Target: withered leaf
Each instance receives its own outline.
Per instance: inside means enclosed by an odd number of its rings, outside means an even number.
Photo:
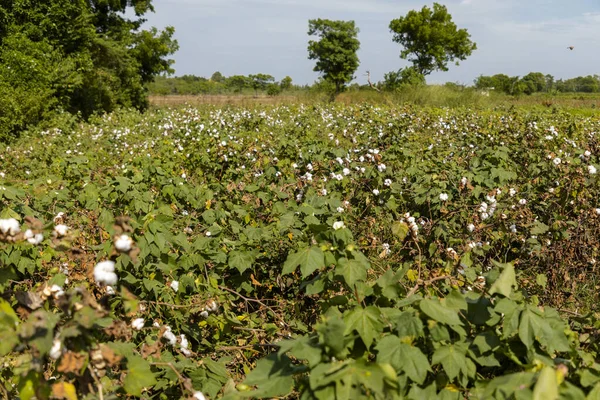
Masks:
[[[17,301],[21,304],[27,307],[32,310],[35,310],[39,308],[43,305],[43,301],[40,295],[34,292],[28,291],[29,292],[21,291],[17,291],[16,294]]]
[[[67,351],[61,356],[57,371],[63,373],[73,373],[79,375],[85,366],[87,361],[87,353],[76,353],[71,351]]]

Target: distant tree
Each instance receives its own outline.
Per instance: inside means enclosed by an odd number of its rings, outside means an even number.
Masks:
[[[255,94],[257,94],[259,89],[263,91],[266,90],[268,84],[274,82],[274,77],[270,75],[259,73],[261,74],[249,75],[248,77],[250,84],[255,91]]]
[[[243,89],[250,86],[250,81],[246,76],[240,75],[235,75],[228,77],[225,82],[226,86],[233,88],[235,92],[242,92]]]
[[[547,74],[544,76],[545,80],[545,88],[546,92],[550,92],[554,90],[555,88],[554,78],[552,75],[548,74]]]
[[[279,85],[282,90],[287,90],[291,89],[292,85],[292,79],[290,76],[286,76],[286,77],[282,79]]]
[[[282,90],[280,85],[278,85],[274,83],[269,83],[271,84],[268,84],[266,89],[267,93],[267,95],[272,96],[276,96],[280,94]]]
[[[318,36],[319,40],[310,40],[308,46],[309,59],[317,61],[313,70],[322,73],[323,79],[333,84],[335,88],[334,95],[342,92],[346,85],[354,78],[354,74],[358,67],[359,63],[357,52],[361,44],[357,38],[359,30],[355,25],[355,21],[336,21],[324,19],[314,19],[309,21],[309,25],[308,36]]]
[[[403,46],[400,57],[409,60],[420,74],[425,76],[436,70],[447,71],[447,64],[454,61],[459,64],[457,60],[465,60],[476,48],[476,44],[470,40],[470,36],[466,29],[458,29],[444,5],[434,3],[433,10],[425,6],[419,11],[412,10],[405,16],[391,21],[389,27],[393,35],[393,41]]]
[[[524,93],[528,94],[532,94],[536,92],[543,92],[546,88],[546,79],[543,73],[537,72],[532,72],[522,77],[521,81],[523,84],[523,89]]]
[[[508,75],[502,74],[498,74],[491,76],[482,76],[478,77],[475,81],[475,87],[484,90],[493,88],[496,91],[505,93],[510,94],[513,86],[513,81]]]
[[[213,73],[210,79],[211,81],[219,83],[223,82],[225,78],[224,77],[219,71],[217,71]]]
[[[419,72],[415,67],[411,66],[399,70],[395,72],[393,71],[388,73],[384,75],[384,86],[387,90],[391,90],[398,89],[403,87],[412,86],[424,85],[426,82],[424,75]]]

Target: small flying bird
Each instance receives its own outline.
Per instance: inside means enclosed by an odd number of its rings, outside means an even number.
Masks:
[[[573,50],[574,48],[574,46],[569,46],[567,47],[569,50]]]

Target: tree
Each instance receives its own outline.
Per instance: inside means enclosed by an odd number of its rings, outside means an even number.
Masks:
[[[210,81],[219,83],[224,81],[225,78],[224,77],[219,71],[217,71],[213,73],[210,79]]]
[[[292,78],[289,76],[287,76],[281,80],[280,84],[280,88],[283,90],[287,90],[291,89],[292,85]]]
[[[308,36],[319,36],[319,41],[310,40],[308,45],[309,59],[317,61],[313,70],[322,73],[323,79],[331,83],[335,86],[335,91],[334,95],[340,93],[350,81],[354,78],[354,74],[358,67],[359,63],[357,52],[360,47],[360,43],[357,37],[359,30],[355,25],[355,21],[336,21],[324,19],[314,19],[309,21],[309,25]]]
[[[446,7],[435,2],[432,10],[425,5],[420,11],[412,10],[405,16],[391,21],[389,27],[393,35],[393,41],[403,46],[400,57],[413,63],[418,72],[425,76],[436,70],[448,71],[447,63],[455,61],[458,66],[458,60],[465,60],[476,48],[476,44],[470,40],[470,36],[466,29],[457,29]]]
[[[240,75],[234,75],[229,77],[225,80],[226,86],[234,88],[235,93],[236,92],[242,92],[243,89],[249,86],[249,80],[246,76]]]
[[[0,2],[0,102],[0,135],[13,135],[19,130],[43,120],[50,111],[61,109],[87,117],[96,112],[110,111],[120,106],[133,107],[143,110],[148,106],[146,85],[161,73],[172,73],[172,60],[166,58],[177,50],[177,42],[173,39],[174,29],[168,26],[163,32],[156,29],[141,30],[144,14],[153,11],[151,0],[108,1],[104,0],[13,0]],[[10,87],[18,96],[24,107],[10,107],[16,96],[4,97],[4,89]],[[3,118],[18,122],[9,127],[2,123]]]
[[[384,75],[384,85],[386,89],[390,90],[394,90],[402,87],[411,86],[417,86],[426,84],[425,78],[416,68],[411,66],[401,69],[396,72],[392,71]]]
[[[251,85],[255,91],[255,94],[257,94],[259,89],[260,90],[264,90],[266,89],[268,84],[274,82],[274,77],[270,75],[266,74],[259,73],[259,74],[252,75],[252,74],[248,76]]]

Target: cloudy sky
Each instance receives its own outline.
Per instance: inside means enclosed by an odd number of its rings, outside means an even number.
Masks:
[[[386,72],[398,69],[409,64],[399,58],[400,46],[392,42],[388,26],[390,21],[424,5],[432,6],[433,2],[408,0],[154,0],[155,14],[149,14],[147,26],[174,26],[180,49],[174,56],[176,75],[190,74],[208,77],[217,70],[226,75],[264,73],[271,74],[278,80],[289,74],[297,84],[313,83],[319,75],[312,71],[315,62],[307,59],[308,20],[315,18],[354,20],[360,29],[359,38],[361,45],[359,56],[361,63],[356,74],[358,83],[366,83],[365,71],[370,70],[374,81],[381,80]],[[600,0],[437,0],[447,7],[458,27],[467,29],[479,48],[459,66],[451,65],[448,72],[435,72],[427,78],[430,83],[456,82],[470,85],[477,76],[504,73],[513,76],[535,71],[552,74],[558,79],[600,73]],[[566,46],[576,46],[572,52]]]

